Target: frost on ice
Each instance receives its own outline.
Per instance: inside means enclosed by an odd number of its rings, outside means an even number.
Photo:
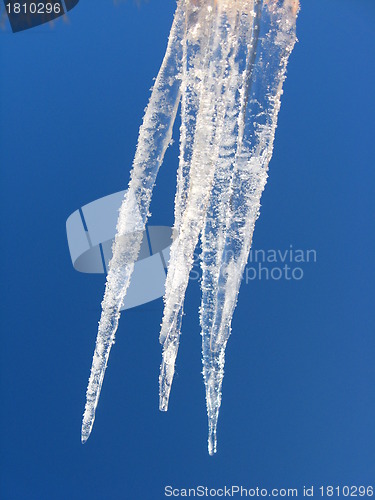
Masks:
[[[165,56],[153,89],[140,132],[128,190],[120,210],[117,228],[102,307],[102,311],[87,393],[87,397],[82,426],[82,443],[87,440],[91,432],[105,371],[119,321],[120,311],[140,248],[143,232],[148,216],[153,187],[167,147],[171,139],[173,125],[179,105],[181,110],[180,152],[175,203],[174,241],[172,245],[167,277],[160,340],[163,350],[159,381],[161,410],[167,411],[181,332],[184,300],[196,246],[201,237],[202,251],[202,298],[200,310],[204,378],[209,429],[208,448],[210,454],[216,453],[216,431],[221,398],[226,345],[231,332],[231,324],[242,276],[249,254],[255,222],[259,214],[261,195],[266,183],[288,59],[296,40],[295,29],[299,0],[178,0],[177,6]]]

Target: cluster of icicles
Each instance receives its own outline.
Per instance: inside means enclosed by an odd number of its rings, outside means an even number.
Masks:
[[[82,425],[82,443],[87,440],[92,430],[97,405],[110,352],[118,325],[120,311],[140,248],[156,177],[166,150],[171,141],[173,124],[179,107],[181,111],[180,150],[175,207],[174,240],[172,244],[164,297],[164,312],[160,336],[163,351],[160,375],[160,410],[167,411],[182,324],[184,299],[197,243],[201,238],[202,298],[200,310],[204,377],[209,428],[208,447],[210,455],[216,452],[216,434],[224,371],[225,351],[242,276],[250,249],[255,222],[259,214],[260,198],[266,183],[288,59],[296,40],[295,29],[299,0],[178,0],[166,51],[140,130],[129,186],[120,210],[112,259],[110,263]]]

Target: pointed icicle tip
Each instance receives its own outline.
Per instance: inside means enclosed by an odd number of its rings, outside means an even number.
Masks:
[[[91,433],[92,432],[88,432],[88,433],[83,430],[81,432],[81,443],[84,444],[86,443]]]
[[[164,396],[160,396],[159,403],[159,410],[164,412],[168,411],[168,398]]]
[[[83,424],[82,423],[81,436],[81,443],[84,444],[86,443],[91,434],[92,429],[92,425],[91,428],[87,429],[87,426]]]
[[[212,431],[214,432],[210,432],[208,439],[208,452],[210,456],[213,456],[217,451],[217,443],[216,432]]]

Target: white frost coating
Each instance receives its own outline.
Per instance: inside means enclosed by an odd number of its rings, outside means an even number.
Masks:
[[[120,311],[140,249],[142,235],[149,213],[149,207],[153,188],[158,171],[172,136],[172,129],[180,98],[180,68],[182,57],[182,40],[185,29],[185,0],[179,0],[168,42],[167,50],[154,86],[139,134],[139,137],[128,190],[120,209],[116,236],[113,248],[113,256],[110,262],[96,344],[87,391],[85,411],[83,417],[81,437],[83,444],[89,438],[94,422],[96,409],[111,348],[114,341],[120,315]]]
[[[87,399],[82,428],[82,442],[86,441],[91,431],[103,379],[118,323],[120,310],[140,248],[142,234],[148,215],[153,186],[171,136],[178,105],[181,96],[180,156],[175,203],[174,241],[172,245],[164,301],[164,312],[160,336],[163,352],[159,381],[161,410],[167,410],[180,338],[184,299],[197,243],[200,235],[202,240],[202,300],[200,310],[204,377],[209,428],[208,447],[210,455],[216,452],[216,431],[220,406],[226,346],[231,330],[231,323],[244,268],[249,254],[255,222],[259,213],[261,195],[266,184],[268,165],[272,155],[273,144],[288,59],[295,43],[295,25],[299,5],[298,0],[179,0],[164,59],[152,93],[140,132],[129,188],[121,208],[102,308],[102,313],[87,394]]]

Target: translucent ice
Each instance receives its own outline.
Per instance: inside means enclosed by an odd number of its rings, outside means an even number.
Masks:
[[[169,38],[167,50],[148,105],[140,133],[128,191],[121,208],[102,308],[102,313],[87,394],[87,399],[82,428],[82,442],[86,441],[91,431],[104,375],[119,319],[119,313],[139,251],[143,230],[148,217],[153,186],[171,136],[178,105],[181,99],[180,153],[175,202],[174,241],[172,245],[166,285],[160,341],[163,345],[163,357],[160,372],[160,410],[167,410],[180,338],[185,294],[199,236],[202,243],[202,300],[200,310],[203,358],[203,368],[209,428],[208,450],[210,454],[216,453],[216,433],[224,371],[225,351],[243,272],[249,254],[255,222],[259,214],[260,200],[267,178],[288,59],[296,41],[295,28],[299,5],[297,0],[179,0]]]

